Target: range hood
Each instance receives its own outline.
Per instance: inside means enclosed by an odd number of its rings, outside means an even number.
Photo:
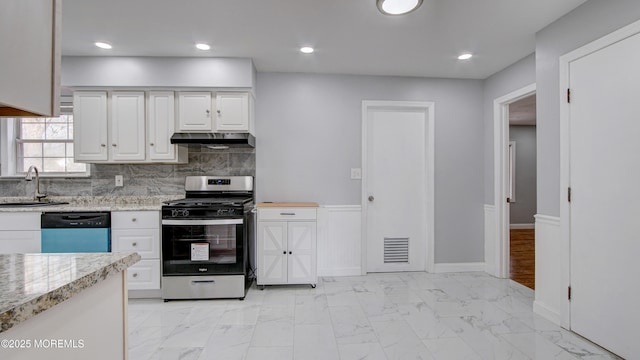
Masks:
[[[174,133],[169,141],[173,144],[195,144],[218,145],[244,145],[252,147],[255,147],[255,137],[249,133]]]

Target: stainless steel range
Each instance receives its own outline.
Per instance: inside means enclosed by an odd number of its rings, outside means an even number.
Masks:
[[[167,202],[162,207],[162,294],[164,300],[185,299],[244,298],[248,287],[252,280],[249,261],[250,257],[249,250],[253,235],[253,176],[187,176],[185,182],[186,198]]]

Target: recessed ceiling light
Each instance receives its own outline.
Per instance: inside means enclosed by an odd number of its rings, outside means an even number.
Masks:
[[[473,57],[474,56],[470,53],[465,53],[458,56],[459,61],[460,60],[467,60]]]
[[[95,46],[96,46],[102,49],[112,49],[112,46],[110,44],[103,42],[95,42]]]
[[[210,46],[208,44],[202,43],[198,43],[195,45],[197,49],[202,50],[210,50]]]
[[[411,12],[415,10],[422,4],[422,0],[376,0],[379,11],[386,15],[400,15],[405,14]]]
[[[314,48],[310,47],[301,47],[300,50],[300,52],[307,54],[310,54],[314,52]]]

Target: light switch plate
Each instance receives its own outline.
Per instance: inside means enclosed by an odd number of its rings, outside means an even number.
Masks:
[[[351,179],[361,179],[362,177],[361,168],[351,168]]]
[[[115,187],[123,187],[123,175],[116,175],[115,178]]]

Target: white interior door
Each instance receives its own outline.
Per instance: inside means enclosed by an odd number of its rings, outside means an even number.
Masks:
[[[640,35],[635,35],[570,63],[569,69],[571,94],[570,115],[570,178],[571,190],[570,219],[571,257],[571,329],[578,333],[625,358],[636,358],[640,353],[637,326],[640,322],[640,312],[637,305],[640,298],[640,286],[636,286],[640,273],[640,236],[638,230],[640,215],[640,108],[637,103],[640,98]]]
[[[397,104],[366,107],[365,130],[365,181],[363,191],[365,197],[366,229],[365,237],[367,253],[367,272],[414,271],[424,271],[426,266],[427,246],[427,190],[428,186],[427,169],[428,110],[423,107],[409,107]]]

